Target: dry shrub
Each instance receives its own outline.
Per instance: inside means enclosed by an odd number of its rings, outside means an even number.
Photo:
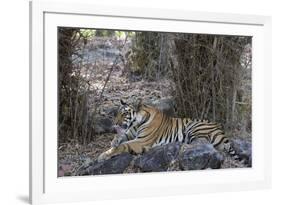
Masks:
[[[175,91],[176,93],[175,98],[179,115],[199,119],[207,119],[220,122],[224,125],[226,129],[233,132],[242,131],[251,132],[251,46],[251,37],[206,35],[200,34],[178,34],[170,36],[170,40],[172,45],[173,55],[171,58],[173,77],[176,87]]]
[[[58,72],[59,76],[58,83],[59,100],[58,101],[59,105],[58,129],[59,139],[59,143],[66,142],[86,143],[91,140],[93,131],[92,120],[92,115],[89,104],[89,95],[95,94],[95,90],[90,90],[90,85],[88,80],[82,77],[89,70],[85,69],[82,69],[83,55],[81,52],[83,45],[86,41],[80,31],[80,29],[66,28],[58,28],[59,62]]]

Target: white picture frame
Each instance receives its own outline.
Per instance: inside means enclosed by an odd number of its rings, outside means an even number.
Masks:
[[[39,1],[30,2],[30,203],[35,204],[40,204],[52,202],[67,202],[136,197],[170,195],[224,191],[233,191],[266,188],[271,187],[271,18],[263,16],[193,12],[181,10],[167,10],[147,8],[136,8],[110,7],[92,4]],[[56,127],[57,111],[57,39],[56,32],[58,26],[135,30],[144,30],[178,32],[204,33],[242,35],[253,35],[253,164],[252,168],[182,172],[172,172],[143,174],[113,175],[61,178],[57,178],[57,131]]]

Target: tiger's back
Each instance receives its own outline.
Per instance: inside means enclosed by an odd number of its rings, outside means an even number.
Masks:
[[[141,141],[147,142],[146,145],[152,147],[167,144],[173,142],[184,142],[189,144],[198,139],[202,138],[212,144],[216,147],[227,140],[227,139],[223,132],[220,124],[206,121],[207,120],[192,120],[188,118],[173,118],[166,115],[162,112],[156,108],[147,105],[143,105],[141,109],[142,109],[142,113],[139,115],[147,115],[143,118],[150,118],[141,124],[137,130],[137,134],[136,138],[144,140]],[[141,116],[138,117],[141,119]]]

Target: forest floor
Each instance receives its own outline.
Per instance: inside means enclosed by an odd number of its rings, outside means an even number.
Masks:
[[[81,166],[89,160],[95,160],[101,153],[110,148],[110,144],[115,135],[115,134],[110,133],[108,134],[101,134],[96,136],[96,140],[86,145],[82,145],[75,143],[70,143],[60,144],[59,148],[58,149],[58,176],[77,176],[76,172],[79,170],[80,166]]]

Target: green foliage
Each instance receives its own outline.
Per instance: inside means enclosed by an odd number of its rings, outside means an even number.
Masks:
[[[135,36],[135,32],[131,32],[119,31],[115,31],[115,36],[117,36],[119,38],[125,38],[126,36],[131,38]]]
[[[113,30],[102,30],[98,29],[100,30],[95,30],[95,36],[100,37],[111,37],[115,35],[115,31]]]
[[[82,37],[87,39],[91,39],[95,36],[96,32],[96,30],[90,29],[80,29],[80,30],[79,34],[83,36]]]

